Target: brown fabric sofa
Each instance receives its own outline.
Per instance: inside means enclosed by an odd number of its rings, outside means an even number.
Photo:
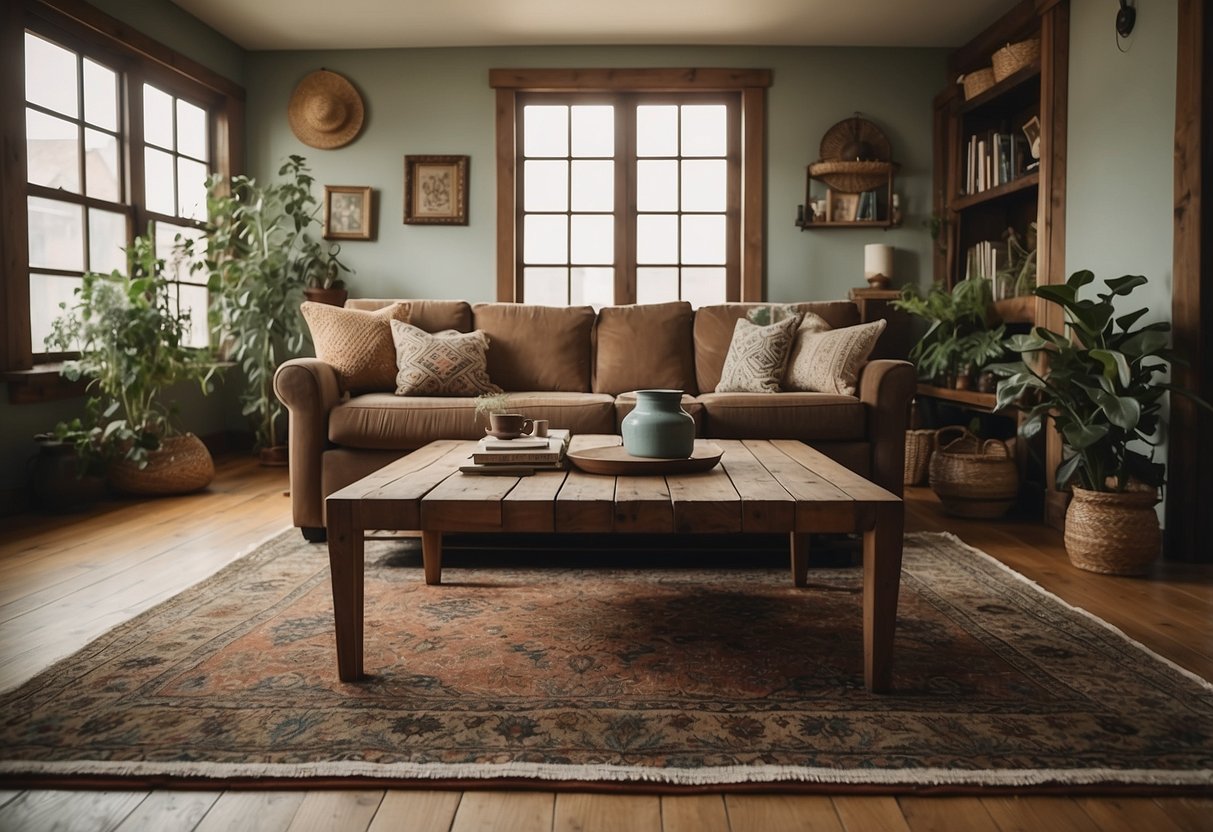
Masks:
[[[636,389],[673,388],[685,390],[684,409],[694,417],[699,436],[715,438],[788,438],[804,441],[893,492],[901,494],[907,407],[915,386],[913,366],[904,361],[879,359],[881,344],[861,372],[855,396],[796,392],[765,394],[715,393],[736,321],[757,304],[732,303],[693,309],[685,302],[613,307],[560,307],[444,300],[411,300],[411,322],[427,331],[483,329],[489,335],[488,368],[491,379],[509,392],[518,410],[576,433],[618,433],[620,421],[634,406]],[[475,438],[484,432],[473,417],[474,398],[398,397],[390,389],[351,396],[341,389],[332,367],[312,357],[287,360],[275,373],[275,392],[289,410],[289,459],[293,520],[308,539],[323,540],[325,496],[436,438]],[[858,308],[849,301],[797,303],[799,310],[816,312],[835,328],[859,324]],[[346,307],[377,310],[394,300],[349,300]]]

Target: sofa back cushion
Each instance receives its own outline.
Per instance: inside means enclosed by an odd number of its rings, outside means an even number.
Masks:
[[[728,303],[701,307],[695,313],[693,335],[696,382],[700,393],[714,392],[718,384],[737,321],[745,316],[750,309],[769,304],[749,303]],[[824,319],[834,329],[859,324],[859,314],[856,305],[849,301],[798,302],[792,306],[800,313],[812,312]]]
[[[408,322],[417,327],[431,333],[452,329],[461,332],[470,332],[472,328],[472,313],[470,303],[459,300],[409,299],[410,310]],[[399,301],[392,299],[381,299],[362,298],[347,300],[345,307],[349,309],[376,310],[390,305]]]
[[[591,336],[595,315],[591,306],[557,307],[511,303],[478,303],[471,308],[474,328],[484,332],[489,336],[488,368],[490,380],[507,391],[590,392]]]
[[[692,331],[693,311],[691,305],[683,300],[669,303],[605,306],[599,312],[594,327],[594,368],[592,380],[593,392],[613,395],[647,388],[678,389],[693,395],[696,391]]]

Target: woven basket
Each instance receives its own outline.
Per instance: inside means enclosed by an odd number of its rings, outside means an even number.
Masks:
[[[1009,43],[992,54],[992,68],[994,82],[999,82],[1008,77],[1039,58],[1040,54],[1040,39],[1031,39],[1014,43]]]
[[[948,513],[964,517],[991,519],[1003,516],[1015,502],[1018,491],[1018,471],[1007,444],[997,439],[982,440],[964,428],[954,426],[938,430],[936,437],[937,448],[931,456],[929,466],[929,483]]]
[[[1139,575],[1145,573],[1159,554],[1161,547],[1161,536],[1158,519],[1154,507],[1159,500],[1155,491],[1099,492],[1073,486],[1073,496],[1066,513],[1064,537],[1067,554],[1073,565],[1089,571],[1117,575]]]
[[[896,170],[897,164],[887,161],[823,160],[812,163],[809,167],[810,175],[826,184],[835,191],[846,193],[858,193],[887,186],[890,172]]]
[[[993,67],[986,67],[963,75],[957,80],[962,84],[966,101],[972,99],[993,86],[995,82]]]
[[[931,429],[906,430],[905,441],[905,455],[903,484],[908,485],[919,485],[926,481],[930,459],[934,447],[936,430]]]
[[[109,479],[113,486],[124,493],[147,496],[181,494],[205,488],[212,481],[215,472],[212,458],[206,446],[193,433],[164,438],[159,449],[149,452],[147,465],[141,470],[132,462],[125,460],[112,466],[109,471]]]

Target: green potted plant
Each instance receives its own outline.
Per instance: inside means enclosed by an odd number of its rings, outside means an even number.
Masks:
[[[46,345],[52,350],[80,352],[78,359],[65,362],[62,374],[70,380],[87,379],[91,425],[63,423],[55,434],[72,443],[86,466],[108,461],[109,480],[122,491],[144,494],[181,493],[205,487],[213,477],[213,462],[204,444],[192,434],[178,434],[173,423],[174,408],[163,400],[166,389],[179,382],[195,380],[208,392],[215,367],[208,351],[185,346],[190,326],[190,314],[179,310],[164,271],[164,262],[156,258],[151,228],[147,236],[137,237],[127,251],[128,273],[86,273],[72,305],[59,304],[63,312],[54,322]]]
[[[349,294],[344,282],[339,276],[342,271],[350,271],[338,258],[341,249],[339,244],[333,243],[326,248],[318,242],[308,239],[299,265],[307,277],[307,282],[303,290],[305,298],[309,301],[337,306],[344,306]]]
[[[1070,485],[1074,496],[1067,512],[1065,538],[1068,557],[1079,568],[1114,574],[1140,574],[1159,553],[1160,531],[1154,507],[1165,478],[1165,465],[1152,459],[1161,426],[1162,397],[1168,390],[1188,396],[1208,407],[1189,392],[1164,381],[1168,362],[1177,360],[1168,348],[1170,323],[1160,322],[1137,326],[1147,311],[1146,307],[1117,317],[1114,301],[1148,282],[1142,275],[1128,275],[1106,281],[1106,290],[1093,298],[1079,298],[1079,289],[1094,282],[1094,273],[1084,270],[1073,273],[1065,284],[1038,286],[1034,294],[1063,308],[1066,324],[1064,334],[1037,326],[1030,334],[1013,336],[1007,347],[1024,358],[993,368],[1002,377],[997,390],[997,408],[1011,407],[1029,393],[1034,397],[1019,430],[1024,438],[1037,434],[1050,419],[1060,433],[1064,457],[1054,476],[1058,488]]]
[[[229,183],[217,175],[208,180],[208,217],[207,253],[196,267],[205,268],[212,297],[211,324],[229,357],[240,365],[247,383],[241,398],[243,411],[253,424],[256,443],[266,464],[285,464],[285,448],[281,425],[286,410],[273,393],[273,374],[282,360],[300,353],[306,334],[299,308],[309,283],[333,286],[346,268],[337,258],[338,248],[325,249],[312,232],[320,205],[311,192],[314,181],[304,158],[293,154],[279,169],[280,182],[264,185],[247,176],[234,176]],[[188,256],[191,243],[183,243]]]
[[[1034,319],[1034,297],[1032,293],[1036,285],[1036,223],[1030,223],[1023,241],[1013,228],[1008,228],[1004,236],[1006,240],[1006,262],[997,272],[995,279],[999,288],[998,299],[994,304],[997,315],[1004,322],[1032,323]]]
[[[963,372],[973,345],[967,336],[986,331],[991,302],[989,281],[974,279],[959,281],[950,292],[942,283],[935,283],[923,297],[913,285],[906,285],[900,299],[893,301],[893,306],[926,321],[929,327],[911,350],[910,357],[917,367],[920,379],[944,386],[967,385],[968,372]]]

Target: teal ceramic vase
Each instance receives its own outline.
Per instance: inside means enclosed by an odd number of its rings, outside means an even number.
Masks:
[[[621,430],[624,448],[631,456],[651,458],[685,459],[691,456],[694,448],[695,426],[693,418],[681,408],[682,391],[670,389],[637,390],[637,403],[635,409],[621,420]]]

